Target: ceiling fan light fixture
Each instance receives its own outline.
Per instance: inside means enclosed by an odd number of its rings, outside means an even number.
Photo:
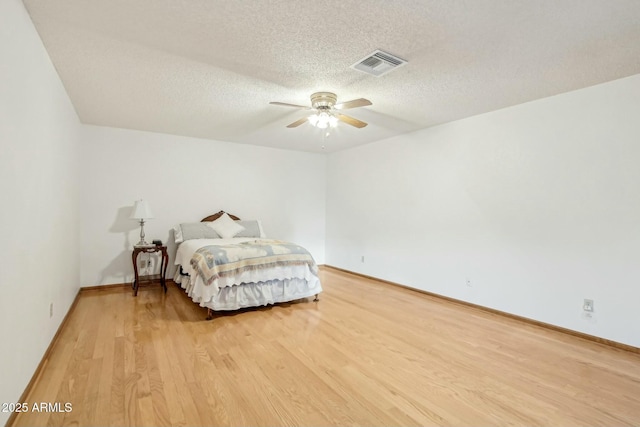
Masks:
[[[325,129],[328,127],[334,127],[338,124],[338,119],[329,112],[325,111],[320,112],[312,115],[308,117],[308,121],[314,126],[321,129]]]
[[[318,121],[316,126],[323,129],[327,127],[329,127],[328,126],[330,122],[330,117],[331,117],[328,112],[323,111],[318,114]]]

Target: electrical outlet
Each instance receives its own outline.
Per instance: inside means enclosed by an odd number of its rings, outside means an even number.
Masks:
[[[365,257],[363,254],[361,257],[361,262],[364,263],[365,261]]]
[[[594,301],[591,299],[584,299],[583,306],[583,311],[588,312],[593,312],[594,310]]]
[[[50,306],[50,311],[49,309],[50,318],[52,318],[53,314],[53,304],[51,301]]]
[[[468,277],[466,280],[466,286],[468,287],[472,287],[471,281]]]

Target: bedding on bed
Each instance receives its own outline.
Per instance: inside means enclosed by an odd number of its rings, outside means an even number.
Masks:
[[[248,270],[259,271],[266,273],[273,267],[308,266],[312,274],[317,274],[317,268],[312,256],[307,250],[300,246],[292,243],[275,240],[255,240],[236,244],[204,246],[196,251],[190,261],[192,267],[201,278],[206,285],[211,285],[219,288],[218,279],[225,277],[235,277],[240,276]]]
[[[180,266],[176,272],[174,279],[184,289],[194,302],[214,310],[234,310],[239,308],[272,304],[310,297],[322,292],[317,266],[309,252],[301,246],[283,241],[251,238],[242,238],[236,237],[225,239],[197,239],[185,241],[179,245],[176,255],[175,264]]]

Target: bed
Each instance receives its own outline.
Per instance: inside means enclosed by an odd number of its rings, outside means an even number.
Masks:
[[[314,301],[318,301],[318,294],[323,291],[318,275],[318,268],[311,254],[304,248],[294,243],[266,238],[259,220],[242,221],[236,216],[221,211],[203,219],[198,223],[184,223],[173,228],[177,247],[175,261],[176,269],[174,280],[194,302],[207,309],[207,320],[212,320],[214,311],[228,311],[251,307],[257,307],[314,297]]]

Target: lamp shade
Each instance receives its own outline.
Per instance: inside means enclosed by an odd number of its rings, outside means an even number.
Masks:
[[[135,219],[150,219],[154,218],[154,217],[147,202],[143,200],[139,200],[135,202],[134,207],[130,216],[130,218]]]

